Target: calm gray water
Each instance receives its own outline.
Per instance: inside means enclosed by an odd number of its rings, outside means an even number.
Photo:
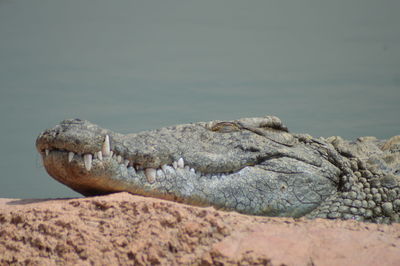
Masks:
[[[40,158],[33,145],[39,132],[66,118],[83,118],[124,133],[156,128],[168,125],[217,119],[232,119],[270,114],[279,116],[293,132],[306,132],[316,136],[340,135],[351,140],[366,134],[386,138],[400,133],[400,1],[256,1],[177,1],[35,0],[0,0],[0,120],[1,124],[0,197],[66,197],[79,195],[50,178],[42,167]]]

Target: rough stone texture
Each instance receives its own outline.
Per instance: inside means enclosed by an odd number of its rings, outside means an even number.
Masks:
[[[77,199],[23,200],[13,199],[0,199],[0,265],[151,265],[161,264],[166,265],[255,265],[400,265],[400,224],[385,225],[349,221],[318,219],[313,220],[248,216],[232,212],[217,211],[212,208],[201,208],[162,200],[131,195],[127,193],[120,193],[107,196]],[[383,205],[385,211],[390,211],[390,206]]]

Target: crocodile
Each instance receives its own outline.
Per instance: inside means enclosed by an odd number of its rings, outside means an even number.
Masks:
[[[380,140],[374,137],[361,137],[351,142],[338,137],[316,138],[306,134],[291,133],[277,116],[265,116],[226,121],[198,122],[167,127],[130,134],[119,134],[82,119],[66,119],[55,126],[40,133],[36,141],[36,148],[42,157],[44,166],[49,175],[58,181],[85,196],[100,195],[124,191],[139,195],[153,197],[201,206],[213,206],[219,209],[253,215],[269,216],[344,219],[380,223],[400,222],[400,135],[386,140]]]

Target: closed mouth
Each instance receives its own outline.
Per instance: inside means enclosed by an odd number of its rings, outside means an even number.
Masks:
[[[177,160],[173,161],[170,163],[163,164],[156,168],[154,167],[147,167],[136,163],[134,160],[127,158],[115,151],[111,150],[110,137],[106,135],[102,144],[101,149],[96,152],[90,153],[78,153],[62,149],[48,147],[44,149],[39,148],[43,158],[45,160],[53,156],[61,157],[72,166],[78,166],[85,170],[89,175],[94,167],[107,164],[108,165],[118,165],[120,173],[123,177],[138,178],[145,178],[148,184],[152,184],[159,180],[163,179],[167,175],[190,175],[197,178],[218,179],[223,179],[234,172],[208,173],[203,173],[186,164],[184,158],[181,157]]]

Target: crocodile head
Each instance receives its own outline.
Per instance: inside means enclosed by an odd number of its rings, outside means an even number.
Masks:
[[[132,134],[120,134],[80,119],[64,120],[58,125],[41,133],[37,139],[36,146],[43,159],[44,167],[53,178],[84,195],[98,195],[121,191],[127,191],[135,194],[155,197],[200,205],[210,205],[229,210],[235,210],[243,213],[259,215],[299,217],[309,213],[328,197],[337,191],[340,181],[341,170],[330,161],[327,155],[308,143],[300,141],[298,137],[290,133],[277,117],[267,116],[256,118],[245,118],[233,121],[213,121],[180,125]]]

